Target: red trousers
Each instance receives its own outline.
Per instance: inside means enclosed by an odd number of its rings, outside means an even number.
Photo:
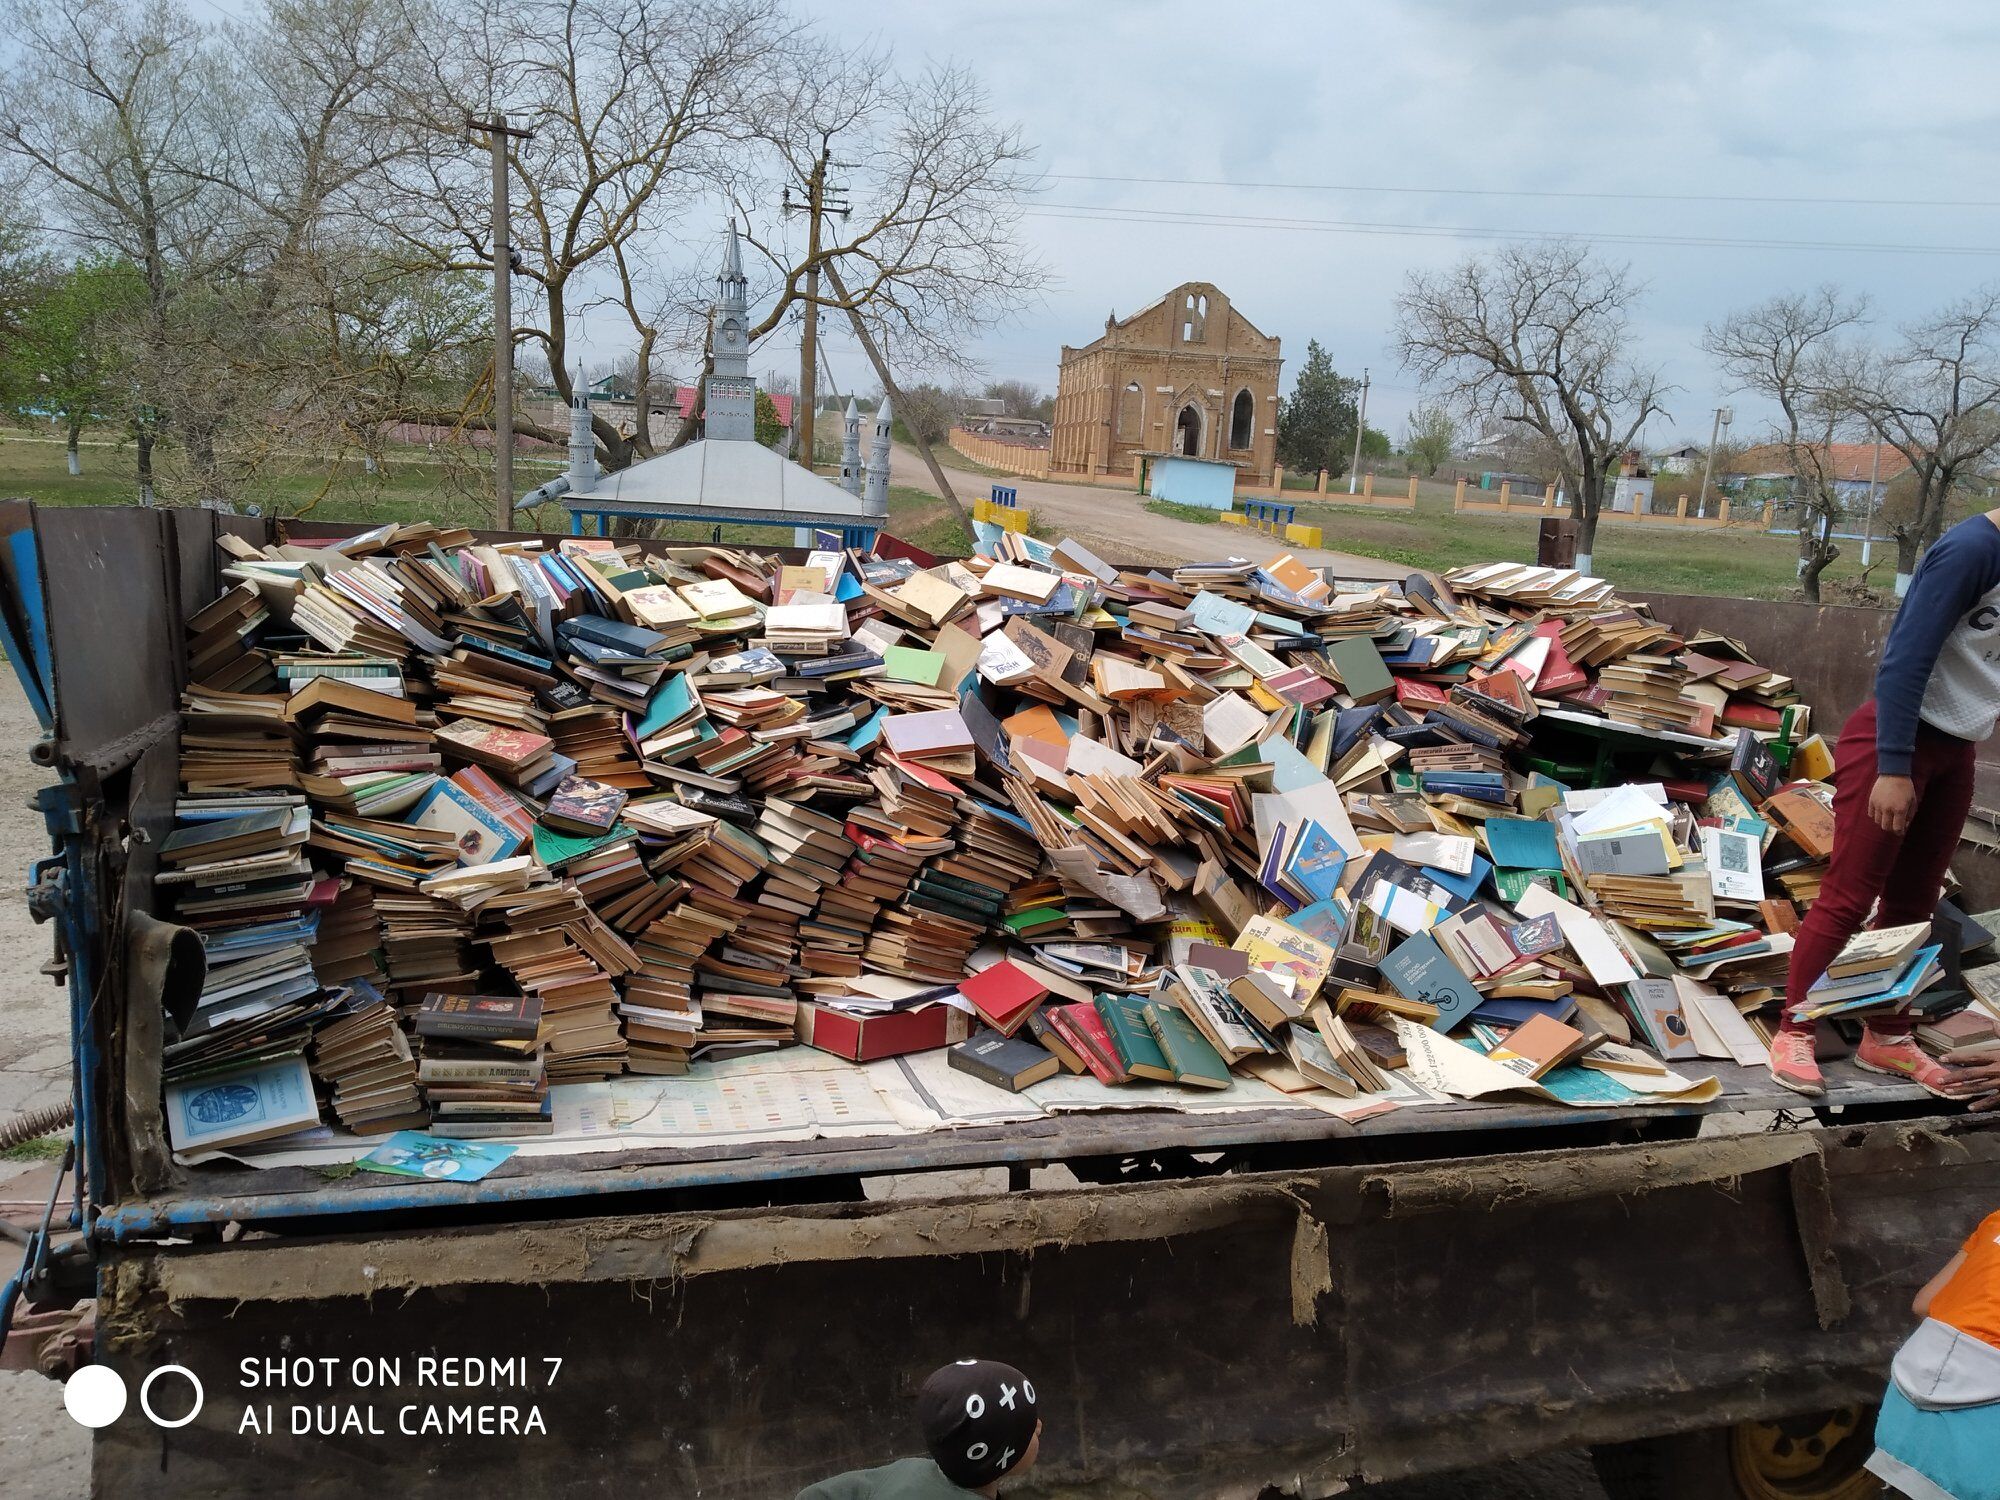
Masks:
[[[1876,703],[1871,699],[1853,714],[1839,733],[1834,780],[1834,848],[1818,896],[1797,932],[1787,977],[1787,1029],[1812,1030],[1812,1023],[1792,1022],[1789,1013],[1875,909],[1874,926],[1886,927],[1931,921],[1973,797],[1976,744],[1921,724],[1911,767],[1917,801],[1905,834],[1886,833],[1868,814],[1868,802],[1876,777]],[[1912,1016],[1871,1018],[1869,1025],[1879,1034],[1905,1034],[1915,1025]]]

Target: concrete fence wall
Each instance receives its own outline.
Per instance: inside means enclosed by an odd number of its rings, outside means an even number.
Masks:
[[[1715,515],[1689,515],[1689,501],[1684,497],[1678,501],[1675,513],[1617,512],[1605,508],[1599,512],[1599,521],[1687,529],[1719,529],[1727,527],[1767,530],[1772,520],[1772,507],[1768,504],[1736,514],[1728,497],[1721,499]],[[1513,499],[1510,483],[1502,483],[1494,500],[1480,500],[1471,497],[1492,492],[1473,489],[1463,477],[1456,482],[1453,500],[1454,513],[1472,514],[1539,516],[1568,515],[1568,505],[1559,505],[1552,494],[1544,497]]]
[[[1023,477],[1043,479],[1049,477],[1050,448],[973,433],[961,427],[953,427],[948,434],[948,445],[961,455],[987,467]]]
[[[1373,473],[1363,476],[1356,493],[1349,494],[1340,479],[1330,480],[1326,470],[1318,470],[1314,489],[1284,488],[1285,470],[1281,464],[1275,468],[1272,484],[1268,488],[1238,484],[1237,495],[1300,502],[1310,499],[1345,505],[1362,505],[1385,509],[1414,510],[1417,502],[1418,481],[1413,475],[1406,482],[1385,477],[1379,480]]]

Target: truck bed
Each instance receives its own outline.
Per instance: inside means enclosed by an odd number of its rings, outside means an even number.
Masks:
[[[181,1234],[234,1220],[266,1230],[359,1228],[390,1214],[399,1222],[446,1222],[501,1205],[541,1204],[543,1212],[598,1213],[699,1188],[764,1189],[777,1200],[859,1198],[858,1177],[1072,1163],[1109,1178],[1123,1161],[1226,1152],[1232,1167],[1327,1165],[1362,1160],[1496,1157],[1562,1145],[1685,1137],[1697,1133],[1706,1119],[1811,1109],[1829,1122],[1858,1123],[1934,1113],[1935,1101],[1916,1085],[1876,1075],[1843,1060],[1827,1067],[1828,1095],[1812,1104],[1772,1083],[1765,1070],[1722,1063],[1683,1064],[1685,1072],[1714,1072],[1725,1093],[1708,1104],[1589,1110],[1523,1101],[1409,1107],[1353,1123],[1304,1109],[1247,1111],[1203,1117],[1150,1109],[1068,1114],[1042,1120],[897,1135],[513,1157],[478,1183],[418,1182],[361,1173],[332,1182],[312,1168],[205,1166],[190,1174],[195,1191],[171,1192],[109,1208],[99,1222],[100,1232],[128,1240]]]

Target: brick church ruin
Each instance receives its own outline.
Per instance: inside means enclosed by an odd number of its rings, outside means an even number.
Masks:
[[[1212,284],[1190,281],[1127,319],[1108,318],[1103,336],[1086,346],[1062,348],[1050,457],[1050,472],[1085,476],[1130,474],[1136,454],[1167,452],[1236,463],[1244,486],[1266,486],[1273,472],[1281,342],[1259,331]]]

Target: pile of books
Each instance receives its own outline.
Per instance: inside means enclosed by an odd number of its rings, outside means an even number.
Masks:
[[[1447,1032],[1539,1088],[1591,1071],[1627,1079],[1692,1058],[1751,1063],[1783,1008],[1830,1019],[1905,1008],[1940,1035],[1964,997],[1957,957],[1979,934],[1866,934],[1809,996],[1782,993],[1790,945],[1831,852],[1830,756],[1787,678],[1711,631],[1684,638],[1592,577],[1507,562],[1351,585],[1291,558],[1120,569],[1081,546],[1000,534],[979,558],[940,561],[898,543],[793,556],[605,538],[476,540],[421,522],[311,546],[224,540],[223,591],[189,619],[177,824],[159,849],[161,905],[208,944],[208,985],[168,1042],[169,1082],[262,1066],[321,1093],[321,1122],[371,1132],[424,1117],[453,1134],[544,1132],[551,1090],[628,1073],[675,1076],[716,1057],[804,1043],[856,1059],[940,1046],[977,1077],[1014,1089],[1064,1071],[1112,1086],[1228,1087],[1233,1076],[1389,1105],[1406,1096],[1407,1026]]]

